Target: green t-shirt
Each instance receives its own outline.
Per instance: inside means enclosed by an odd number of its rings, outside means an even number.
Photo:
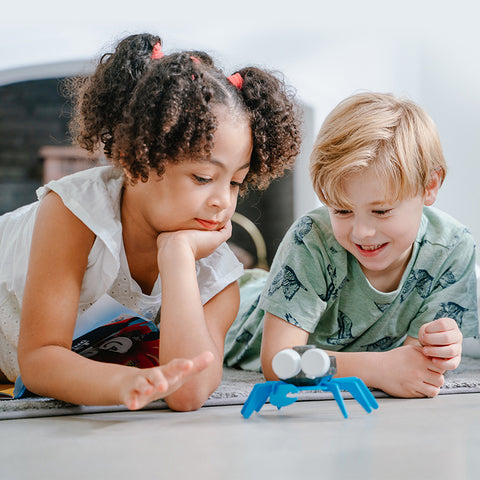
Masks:
[[[465,338],[478,334],[475,264],[475,248],[473,238],[466,228],[448,215],[432,207],[425,207],[420,226],[413,248],[412,255],[396,291],[385,293],[376,290],[365,277],[357,260],[338,243],[333,234],[327,208],[322,207],[308,213],[295,222],[286,235],[278,249],[269,276],[257,278],[241,287],[242,299],[241,309],[226,339],[226,365],[256,370],[260,368],[259,353],[263,315],[267,311],[309,332],[308,343],[330,351],[385,351],[401,345],[407,335],[417,337],[420,326],[437,318],[448,317],[455,319]],[[259,297],[262,281],[265,285]]]

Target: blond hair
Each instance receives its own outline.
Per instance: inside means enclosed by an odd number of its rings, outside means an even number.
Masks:
[[[320,200],[327,205],[350,206],[344,191],[344,181],[349,175],[357,173],[371,166],[390,188],[388,200],[402,200],[420,193],[424,193],[435,171],[442,183],[445,177],[447,169],[437,129],[429,115],[421,108],[410,100],[396,98],[391,94],[371,93],[363,93],[349,97],[338,104],[325,120],[316,139],[310,159],[310,172],[314,189]]]

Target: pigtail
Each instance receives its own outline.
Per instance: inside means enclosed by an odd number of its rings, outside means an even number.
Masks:
[[[92,153],[103,144],[105,156],[110,157],[112,152],[113,134],[117,124],[122,118],[124,109],[130,100],[138,81],[143,75],[149,64],[155,61],[151,59],[153,47],[162,41],[158,36],[147,34],[139,34],[127,37],[118,44],[114,53],[107,53],[102,56],[94,74],[88,77],[74,79],[67,88],[71,95],[76,97],[76,103],[74,107],[74,117],[71,123],[70,128],[73,139],[81,146]]]
[[[234,114],[244,114],[252,129],[253,147],[250,170],[244,183],[244,190],[250,186],[264,189],[274,179],[284,174],[285,170],[292,167],[300,146],[300,116],[291,93],[284,82],[271,73],[252,67],[242,69],[229,79],[217,68],[209,54],[199,51],[186,51],[167,55],[162,51],[160,37],[147,34],[128,36],[119,43],[114,53],[108,53],[102,57],[93,75],[72,81],[77,100],[74,118],[71,124],[72,135],[79,145],[91,152],[103,146],[105,155],[114,164],[124,169],[132,182],[147,180],[152,170],[161,176],[167,163],[175,163],[187,159],[208,159],[214,146],[214,136],[217,125],[214,106],[225,105]]]
[[[238,71],[243,80],[241,88],[237,89],[250,116],[253,140],[253,149],[250,169],[244,184],[262,189],[265,189],[272,180],[283,175],[287,169],[292,168],[295,160],[299,153],[301,141],[301,117],[300,110],[294,101],[294,94],[284,82],[272,73],[253,67],[248,67]]]
[[[152,64],[135,89],[122,121],[115,130],[112,155],[112,160],[128,171],[131,179],[146,181],[151,170],[155,170],[158,175],[163,175],[165,163],[175,163],[187,157],[191,159],[208,157],[212,149],[217,122],[212,110],[212,105],[217,97],[210,75],[213,65],[211,58],[203,52],[192,51],[167,55],[159,62]]]

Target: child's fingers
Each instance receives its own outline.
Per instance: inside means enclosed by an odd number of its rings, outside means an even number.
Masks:
[[[419,331],[418,339],[422,346],[429,345],[439,345],[437,346],[449,345],[455,343],[461,343],[463,336],[455,320],[448,318],[441,318],[422,326]]]
[[[136,410],[143,407],[148,403],[150,398],[154,395],[155,390],[155,386],[151,382],[148,377],[148,375],[153,375],[149,371],[147,376],[142,375],[147,371],[143,371],[141,375],[136,377],[133,383],[130,387],[129,391],[124,402],[125,405],[131,410]]]
[[[191,375],[198,373],[205,369],[214,359],[213,354],[210,352],[206,351],[190,360],[182,359],[174,359],[167,364],[161,367],[166,379],[170,383]]]
[[[439,332],[453,330],[458,330],[458,326],[455,320],[447,317],[443,317],[430,322],[424,325],[425,333],[429,334]]]
[[[136,410],[144,406],[152,401],[166,396],[174,391],[183,383],[186,378],[203,370],[213,361],[213,354],[210,352],[204,352],[191,360],[183,359],[174,359],[164,366],[138,370],[138,374],[131,385],[123,403],[131,410]]]
[[[461,354],[461,344],[457,343],[441,346],[434,346],[430,345],[424,346],[422,350],[423,354],[429,357],[446,358],[450,358],[462,355]]]
[[[459,366],[461,359],[460,355],[455,357],[449,358],[436,358],[438,357],[432,358],[432,360],[433,364],[438,368],[444,371],[450,370],[454,370]]]
[[[212,363],[214,359],[214,357],[213,353],[209,351],[205,351],[192,359],[193,365],[193,369],[194,373],[198,373],[202,371]]]
[[[167,390],[169,385],[167,380],[162,370],[157,367],[151,368],[144,370],[146,375],[146,379],[156,392],[162,393]]]
[[[462,340],[462,333],[458,330],[452,330],[448,331],[428,334],[424,334],[422,338],[422,344],[426,346],[428,345],[433,346],[447,346],[453,344],[460,344]]]
[[[423,397],[435,397],[439,392],[444,383],[444,377],[441,373],[429,370],[425,373],[421,382],[416,385],[416,396]]]
[[[232,224],[230,219],[220,231],[228,241],[232,233]]]

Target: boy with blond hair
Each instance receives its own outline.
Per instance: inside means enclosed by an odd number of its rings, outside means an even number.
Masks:
[[[362,93],[345,99],[327,117],[316,140],[311,157],[311,175],[315,192],[324,205],[302,216],[288,231],[277,252],[269,275],[246,284],[239,314],[227,337],[226,365],[250,369],[259,368],[258,354],[262,325],[261,366],[266,379],[277,379],[271,367],[273,356],[282,349],[309,343],[324,349],[337,358],[338,376],[358,376],[370,387],[378,388],[393,396],[406,397],[436,396],[444,382],[444,372],[457,368],[461,359],[462,338],[478,333],[474,241],[467,229],[448,215],[432,207],[447,170],[437,130],[431,118],[415,103],[386,94]],[[263,281],[263,293],[258,294]]]

